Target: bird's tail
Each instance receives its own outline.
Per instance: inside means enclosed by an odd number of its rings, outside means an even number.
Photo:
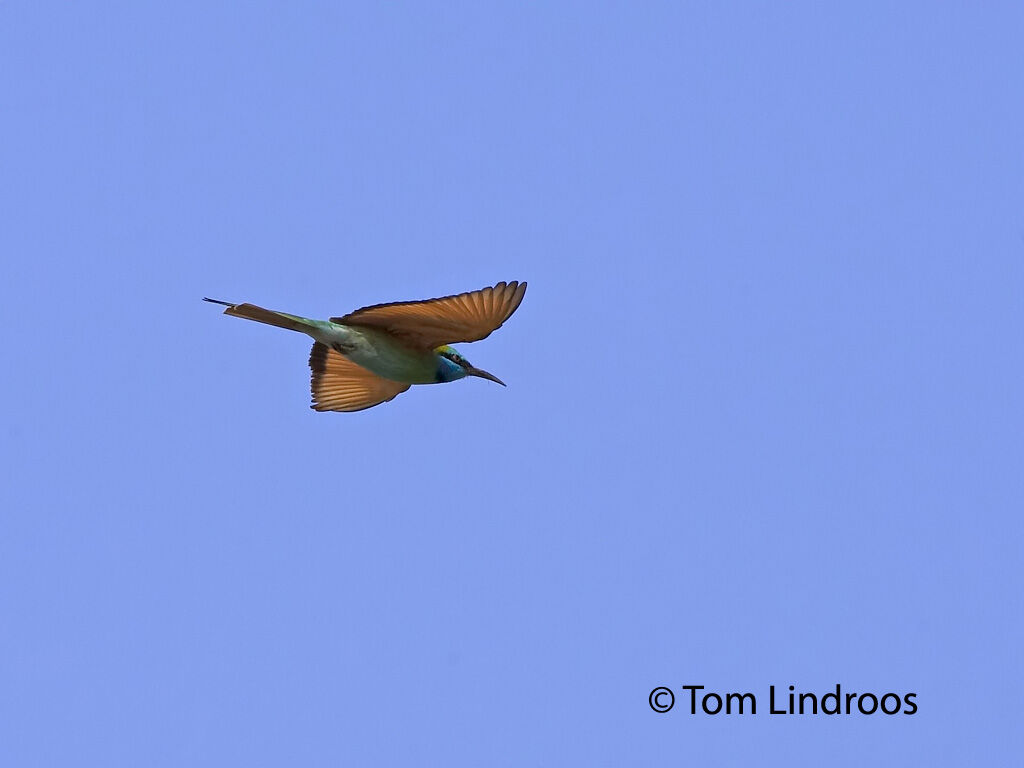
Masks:
[[[226,306],[225,314],[255,321],[290,330],[308,333],[315,327],[316,321],[280,312],[269,310],[247,303],[235,304],[214,299],[204,297],[204,301]]]

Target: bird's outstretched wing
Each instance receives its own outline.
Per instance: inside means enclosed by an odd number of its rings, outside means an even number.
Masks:
[[[353,326],[369,327],[386,331],[400,338],[410,346],[431,350],[443,345],[482,340],[502,325],[518,308],[526,291],[527,283],[514,282],[499,282],[495,286],[450,296],[419,301],[380,304],[359,309],[343,317],[331,318],[332,322]]]
[[[349,412],[363,410],[388,401],[410,388],[410,384],[385,379],[354,363],[336,351],[317,341],[312,348],[309,362],[311,373],[312,409],[319,411],[340,411]]]

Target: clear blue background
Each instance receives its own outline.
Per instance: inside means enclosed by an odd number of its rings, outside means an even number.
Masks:
[[[11,766],[352,765],[1006,764],[1021,754],[1022,427],[1024,251],[1024,12],[1019,4],[631,3],[28,3],[0,3],[0,310],[3,328],[0,559],[0,763]],[[523,306],[502,331],[463,352],[510,383],[507,390],[479,380],[415,389],[382,407],[353,415],[310,412],[304,337],[221,316],[205,295],[322,317],[380,301],[425,298],[515,279],[531,283]],[[846,691],[918,693],[916,716],[768,716],[768,685],[826,693],[839,682]],[[757,717],[654,714],[646,703],[650,688],[691,683],[758,694]]]

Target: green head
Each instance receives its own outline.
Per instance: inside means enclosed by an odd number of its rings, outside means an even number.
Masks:
[[[506,386],[500,379],[489,373],[473,366],[451,346],[443,346],[435,349],[435,353],[438,357],[437,381],[440,383],[454,381],[469,376],[474,376],[490,380],[502,385]]]

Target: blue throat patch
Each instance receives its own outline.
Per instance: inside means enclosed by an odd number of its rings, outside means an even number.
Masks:
[[[444,356],[440,356],[436,378],[438,383],[442,383],[454,381],[466,377],[465,368]]]

